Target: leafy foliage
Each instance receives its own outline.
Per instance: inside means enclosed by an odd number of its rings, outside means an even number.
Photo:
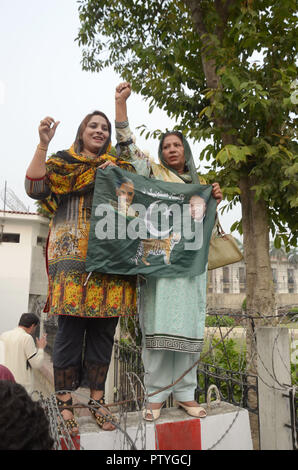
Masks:
[[[209,364],[229,370],[237,372],[245,370],[246,361],[245,352],[245,345],[240,345],[240,351],[235,340],[231,339],[228,339],[220,343],[217,339],[213,339],[212,344],[207,347],[211,349],[208,355],[204,354],[203,362]]]
[[[137,0],[79,0],[79,11],[81,26],[78,38],[79,45],[84,47],[82,65],[85,70],[99,71],[111,65],[123,78],[131,82],[134,90],[145,97],[151,110],[156,106],[165,110],[170,117],[180,120],[179,128],[188,136],[196,140],[212,138],[213,144],[208,144],[199,157],[210,160],[209,179],[214,181],[214,175],[221,184],[227,203],[222,210],[229,210],[240,199],[239,180],[243,175],[252,177],[255,183],[251,188],[254,198],[265,201],[268,212],[270,229],[276,240],[277,245],[283,243],[287,249],[296,243],[298,228],[297,209],[298,205],[297,106],[295,83],[297,68],[295,64],[297,15],[295,1],[272,2],[268,0],[227,1]],[[158,130],[151,132],[147,130],[146,137],[159,134]],[[216,72],[216,77],[209,73],[211,64]],[[232,227],[241,231],[241,222]]]
[[[207,315],[206,318],[205,326],[208,327],[228,327],[235,326],[235,320],[232,318],[224,316]]]
[[[51,215],[46,211],[42,208],[41,201],[37,200],[36,202],[35,200],[36,209],[37,213],[42,216],[46,218],[51,219]]]
[[[221,398],[226,401],[230,402],[232,400],[241,403],[243,399],[244,393],[242,382],[241,372],[245,372],[246,368],[245,348],[242,345],[242,349],[239,353],[239,348],[233,339],[229,339],[222,343],[218,344],[218,340],[213,340],[209,347],[211,346],[211,352],[206,356],[204,353],[204,358],[199,367],[203,367],[205,364],[209,365],[209,370],[214,376],[208,376],[208,387],[213,384],[219,387]],[[206,386],[205,382],[206,378],[204,374],[200,373],[198,375],[198,385],[200,390],[205,390]],[[200,402],[204,402],[204,396],[197,397]],[[232,377],[237,381],[234,384]],[[235,373],[232,376],[231,372]]]

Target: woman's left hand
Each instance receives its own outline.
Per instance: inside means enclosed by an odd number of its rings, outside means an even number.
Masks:
[[[97,168],[102,169],[104,169],[111,166],[114,167],[118,166],[117,165],[111,161],[106,161]]]
[[[212,196],[216,199],[217,205],[222,201],[223,197],[220,187],[219,183],[216,182],[212,184]]]
[[[116,101],[120,101],[122,100],[126,102],[126,101],[129,97],[131,94],[131,84],[128,82],[122,82],[116,87],[115,98]]]

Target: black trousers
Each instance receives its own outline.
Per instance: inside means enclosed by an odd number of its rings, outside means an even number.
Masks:
[[[59,316],[58,321],[58,330],[56,334],[53,351],[53,363],[55,391],[71,391],[76,390],[79,386],[88,387],[93,390],[104,390],[106,378],[111,358],[115,331],[118,321],[118,317],[104,318],[86,318],[67,316]]]

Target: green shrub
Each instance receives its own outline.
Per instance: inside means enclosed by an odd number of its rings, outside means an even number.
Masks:
[[[296,321],[298,317],[298,307],[294,307],[290,309],[287,313],[287,318],[291,320],[292,321]]]
[[[220,338],[216,339],[213,339],[211,344],[207,345],[207,353],[202,352],[202,363],[206,363],[223,368],[228,370],[235,371],[244,371],[246,366],[246,357],[245,348],[241,347],[240,353],[239,351],[239,347],[234,339],[225,339],[224,342],[220,342]]]
[[[211,373],[215,372],[215,366],[226,370],[228,372],[222,371],[217,371],[224,376],[231,376],[228,371],[239,372],[245,372],[246,366],[246,354],[245,349],[242,345],[239,352],[239,346],[235,340],[231,339],[227,339],[223,342],[219,342],[221,339],[213,339],[211,344],[207,344],[206,347],[208,352],[202,353],[202,360],[199,365],[199,369],[203,369],[204,364],[211,364]],[[231,392],[226,380],[209,377],[208,380],[209,387],[212,383],[216,385],[219,379],[220,384],[220,389],[223,399],[229,401],[229,397]],[[236,402],[241,403],[243,396],[242,386],[237,384],[233,384],[233,397]],[[199,388],[203,391],[205,387],[205,379],[204,374],[200,373],[198,374]],[[204,397],[202,395],[196,398],[200,400],[200,402],[204,401]],[[240,373],[235,375],[236,380],[240,380]]]
[[[235,321],[233,318],[225,316],[215,315],[207,315],[206,318],[206,324],[205,322],[206,327],[230,327],[235,326]]]

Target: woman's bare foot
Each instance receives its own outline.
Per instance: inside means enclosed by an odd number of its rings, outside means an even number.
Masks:
[[[154,415],[153,410],[161,410],[161,409],[164,404],[164,402],[160,402],[162,403],[147,403],[146,408],[146,412],[144,413],[143,414],[144,419],[151,421],[157,419],[158,416],[159,418],[159,413],[155,414]],[[151,411],[152,409],[152,413]]]
[[[206,410],[198,403],[194,400],[190,401],[186,401],[182,402],[177,401],[178,406],[182,407],[190,416],[198,417],[199,418],[203,418],[207,416]]]
[[[194,400],[190,401],[179,402],[181,403],[185,405],[185,406],[192,407],[200,407],[200,405]]]

